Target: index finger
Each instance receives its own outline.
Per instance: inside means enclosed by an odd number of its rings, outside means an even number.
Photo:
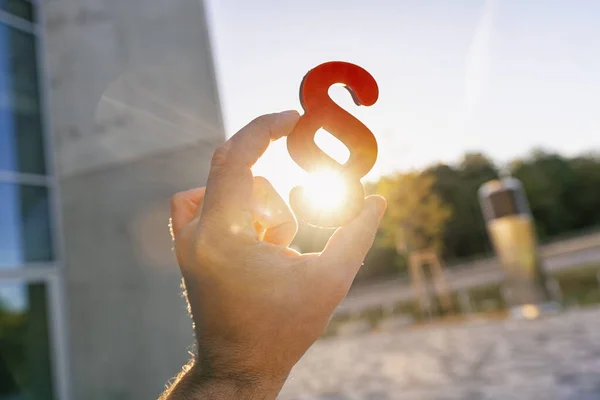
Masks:
[[[212,215],[216,217],[210,219],[229,223],[236,222],[243,218],[249,216],[252,194],[253,182],[251,168],[266,150],[271,142],[291,133],[299,118],[298,112],[294,110],[265,115],[257,118],[239,131],[215,151],[211,163],[203,209],[203,215]]]

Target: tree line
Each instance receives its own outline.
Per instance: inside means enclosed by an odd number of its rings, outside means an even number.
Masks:
[[[499,177],[501,170],[520,180],[523,184],[534,219],[539,241],[543,243],[560,237],[600,226],[600,154],[593,153],[571,157],[536,149],[525,157],[515,160],[504,166],[498,166],[486,155],[479,153],[468,153],[456,164],[434,164],[420,171],[404,172],[382,177],[379,181],[365,185],[367,193],[378,193],[384,195],[388,201],[388,208],[373,248],[365,261],[365,266],[357,279],[367,279],[395,273],[405,267],[405,261],[401,254],[409,248],[430,247],[436,248],[448,264],[468,258],[491,254],[492,250],[479,204],[477,193],[483,183]],[[333,231],[301,226],[294,245],[302,251],[320,251]]]

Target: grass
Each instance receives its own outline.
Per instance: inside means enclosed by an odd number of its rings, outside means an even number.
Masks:
[[[549,278],[554,278],[558,282],[562,296],[561,300],[564,306],[568,307],[577,306],[588,306],[600,304],[600,283],[597,278],[600,271],[600,264],[590,264],[550,274]],[[378,325],[386,318],[394,315],[399,316],[411,316],[418,325],[429,320],[431,316],[424,315],[415,302],[399,302],[390,307],[375,307],[354,315],[343,314],[337,315],[333,318],[326,332],[324,337],[334,336],[338,328],[343,324],[354,321],[368,321],[372,329],[377,329]],[[472,288],[465,291],[469,297],[473,313],[492,318],[506,315],[507,306],[503,298],[500,285],[494,284],[486,286]],[[460,311],[459,293],[454,292],[450,295],[455,309],[445,313],[438,304],[434,305],[438,311],[432,316],[440,322],[459,322],[464,320],[467,316]]]
[[[586,306],[600,303],[600,289],[597,275],[600,271],[600,265],[588,265],[573,269],[561,271],[553,275],[559,282],[563,297],[563,303],[566,305],[575,305]]]

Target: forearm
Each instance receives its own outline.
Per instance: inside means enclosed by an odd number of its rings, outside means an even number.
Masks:
[[[183,370],[174,380],[170,386],[163,394],[159,400],[227,400],[231,399],[252,400],[272,400],[276,398],[284,382],[270,382],[259,377],[253,377],[242,374],[237,374],[234,376],[220,376],[203,374],[200,367],[191,362]]]

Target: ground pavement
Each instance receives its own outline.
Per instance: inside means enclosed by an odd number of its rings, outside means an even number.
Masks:
[[[360,336],[326,339],[315,344],[293,370],[279,398],[285,400],[447,400],[455,399],[482,400],[536,399],[551,400],[600,400],[600,308],[569,312],[533,321],[504,321],[474,322],[458,325],[407,329],[385,332],[368,333]]]

